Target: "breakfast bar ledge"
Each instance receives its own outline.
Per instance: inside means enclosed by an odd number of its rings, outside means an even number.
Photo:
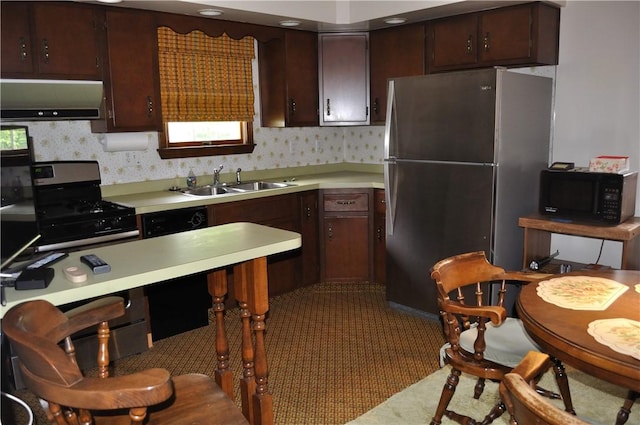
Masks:
[[[215,348],[217,359],[215,378],[220,387],[233,399],[233,377],[229,365],[229,351],[224,322],[224,299],[227,293],[227,281],[226,266],[234,266],[234,296],[241,310],[242,332],[242,353],[243,375],[240,380],[243,413],[252,425],[273,425],[273,404],[268,388],[268,370],[264,342],[265,318],[268,308],[267,256],[301,247],[301,236],[297,233],[251,223],[232,223],[148,239],[144,239],[70,253],[68,257],[54,265],[55,276],[48,288],[40,290],[17,291],[11,287],[6,290],[7,305],[0,308],[1,318],[10,307],[25,301],[43,298],[56,305],[85,300],[200,272],[208,272],[208,290],[212,297],[216,325]],[[80,261],[80,255],[95,254],[111,266],[111,272],[100,274],[87,273],[87,281],[80,283],[72,283],[64,277],[64,268],[72,266],[86,268]]]

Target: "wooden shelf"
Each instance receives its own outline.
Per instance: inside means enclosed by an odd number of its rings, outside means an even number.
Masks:
[[[545,257],[550,254],[551,236],[553,233],[623,242],[623,246],[621,264],[621,268],[627,270],[640,270],[640,217],[633,217],[619,225],[603,225],[563,221],[546,217],[539,214],[533,214],[528,216],[519,218],[519,226],[524,228],[524,246],[523,265],[525,269],[533,259]]]

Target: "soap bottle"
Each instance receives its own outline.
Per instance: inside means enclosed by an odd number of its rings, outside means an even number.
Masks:
[[[186,180],[187,186],[189,188],[194,188],[197,184],[197,179],[192,169],[189,172],[189,173]]]

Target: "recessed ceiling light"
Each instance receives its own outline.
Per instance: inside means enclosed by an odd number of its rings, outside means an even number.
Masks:
[[[282,26],[289,27],[294,27],[300,25],[300,22],[295,20],[283,20],[285,21],[280,21],[280,23],[278,23]]]
[[[215,9],[202,9],[198,11],[198,13],[204,16],[218,16],[223,14],[223,12],[219,10]]]
[[[392,18],[388,18],[384,20],[385,23],[390,24],[401,24],[406,22],[408,20],[405,18],[398,17],[394,17]]]
[[[123,1],[124,0],[97,0],[98,2],[105,3],[119,3]]]

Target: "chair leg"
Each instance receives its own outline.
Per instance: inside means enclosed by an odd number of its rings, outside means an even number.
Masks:
[[[481,424],[482,425],[487,425],[491,423],[496,419],[500,417],[506,410],[506,405],[502,402],[500,402],[494,406],[487,416],[486,415],[484,419]]]
[[[457,386],[459,382],[459,378],[461,374],[461,371],[454,368],[452,368],[450,373],[444,385],[439,402],[437,407],[436,412],[431,421],[429,425],[440,425],[443,416],[455,392]]]
[[[553,365],[553,369],[555,374],[556,381],[560,391],[565,407],[565,411],[566,411],[574,415],[576,414],[575,410],[573,406],[569,386],[568,378],[566,374],[565,369],[561,361],[555,358],[552,358]]]
[[[478,379],[475,386],[474,387],[474,399],[479,399],[483,392],[485,387],[485,378],[478,378]]]
[[[622,425],[626,423],[629,417],[630,412],[632,407],[636,400],[640,395],[638,392],[630,390],[626,399],[623,405],[618,412],[615,425]]]

